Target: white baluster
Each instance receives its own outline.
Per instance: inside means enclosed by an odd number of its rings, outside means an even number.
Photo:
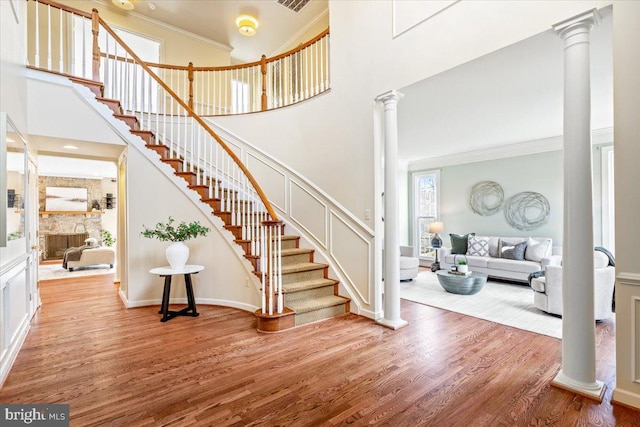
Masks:
[[[277,306],[278,304],[277,312],[282,314],[283,310],[283,305],[282,282],[282,261],[281,236],[282,232],[281,225],[279,224],[275,226],[276,230],[277,240],[276,249],[277,269],[276,273],[277,287]]]
[[[267,264],[266,259],[264,255],[265,251],[266,239],[266,231],[264,228],[260,228],[260,232],[261,236],[260,240],[261,252],[260,262],[261,280],[262,285],[261,288],[261,296],[262,314],[266,313],[266,276]]]
[[[47,62],[47,69],[52,71],[52,35],[51,12],[51,6],[47,4]]]
[[[64,58],[63,35],[63,11],[60,9],[58,9],[59,15],[59,71],[62,73],[66,72],[65,71],[64,62]]]

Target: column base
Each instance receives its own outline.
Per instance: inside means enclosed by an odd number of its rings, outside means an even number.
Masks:
[[[408,322],[402,319],[394,320],[390,320],[384,318],[376,320],[377,323],[394,330],[396,330],[408,325]]]
[[[595,400],[600,403],[602,400],[606,389],[604,383],[596,380],[595,383],[586,383],[572,379],[565,375],[561,370],[551,383],[551,385],[580,395],[587,398]]]

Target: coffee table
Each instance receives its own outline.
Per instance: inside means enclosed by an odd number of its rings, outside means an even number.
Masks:
[[[477,293],[483,288],[487,281],[488,276],[485,274],[477,272],[471,272],[468,276],[451,274],[446,270],[440,270],[436,272],[439,283],[447,292],[463,295],[472,295]]]

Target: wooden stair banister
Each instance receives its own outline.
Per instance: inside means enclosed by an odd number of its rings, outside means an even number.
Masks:
[[[233,151],[228,146],[206,123],[202,118],[198,115],[170,88],[132,51],[100,16],[99,21],[103,27],[114,39],[117,43],[121,45],[134,60],[182,107],[209,133],[241,169],[242,171],[249,180],[265,206],[270,216],[273,220],[277,220],[278,217],[263,191],[253,176]],[[97,13],[97,8],[92,10]]]
[[[284,225],[255,179],[229,145],[218,136],[195,110],[194,81],[196,67],[191,63],[183,69],[190,74],[189,99],[183,99],[126,45],[99,15],[96,9],[90,13],[76,13],[73,9],[58,5],[49,0],[33,0],[37,4],[43,4],[91,20],[91,31],[88,42],[93,46],[89,78],[85,75],[79,78],[51,69],[51,60],[45,68],[31,67],[64,75],[90,88],[98,101],[107,106],[114,118],[122,121],[128,125],[130,133],[136,137],[130,141],[155,152],[158,156],[150,156],[149,161],[167,164],[162,170],[186,181],[186,186],[182,184],[183,191],[198,193],[200,201],[194,201],[210,208],[210,215],[221,220],[228,239],[232,240],[244,251],[244,257],[262,283],[261,292],[262,308],[256,312],[259,331],[274,332],[298,325],[349,312],[349,299],[338,295],[338,280],[329,279],[328,264],[314,263],[314,250],[300,248],[300,236],[284,235]],[[151,91],[157,91],[158,99],[171,99],[171,104],[151,104]],[[100,52],[100,26],[106,33],[106,52]],[[269,62],[264,56],[259,63],[264,82],[263,66]],[[257,64],[228,67],[231,69],[247,69]],[[115,54],[120,47],[122,52],[123,58]],[[104,74],[104,82],[95,81]],[[120,46],[111,52],[109,46]]]

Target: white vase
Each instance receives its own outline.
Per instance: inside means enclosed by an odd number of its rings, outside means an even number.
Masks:
[[[189,247],[180,241],[178,242],[173,242],[166,250],[166,257],[172,270],[182,270],[186,264],[189,256]]]
[[[468,271],[468,265],[458,265],[458,271],[462,273],[467,273]]]

